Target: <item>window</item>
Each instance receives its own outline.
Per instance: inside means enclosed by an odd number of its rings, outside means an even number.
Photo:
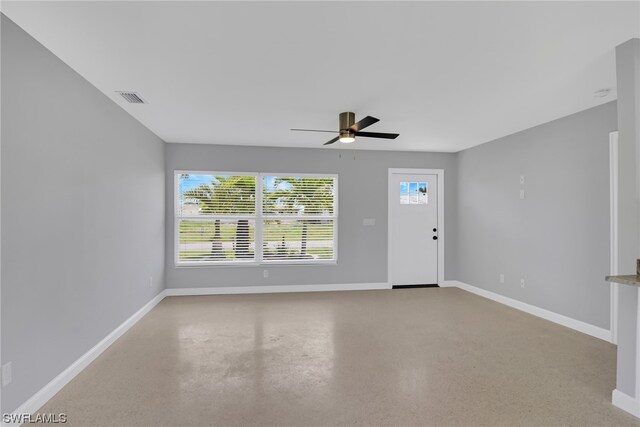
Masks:
[[[428,182],[406,182],[402,181],[404,182],[400,182],[400,204],[428,204]]]
[[[209,173],[176,172],[175,255],[176,265],[210,265],[264,263],[324,263],[336,261],[337,226],[337,177],[333,175]]]

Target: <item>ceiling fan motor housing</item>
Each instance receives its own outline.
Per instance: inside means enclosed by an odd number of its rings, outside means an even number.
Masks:
[[[339,121],[340,137],[355,137],[354,132],[350,129],[355,123],[355,114],[352,112],[344,112],[339,114]]]

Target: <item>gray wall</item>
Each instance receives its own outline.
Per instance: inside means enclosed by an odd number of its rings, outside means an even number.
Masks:
[[[164,143],[8,19],[2,15],[1,30],[2,68],[2,151],[1,155],[2,211],[2,361],[13,363],[13,382],[3,389],[2,412],[14,410],[157,294],[164,288]],[[153,276],[153,286],[149,285],[149,276]]]
[[[456,211],[456,154],[365,151],[354,151],[337,149],[271,148],[180,144],[166,144],[166,227],[166,268],[167,288],[213,287],[261,285],[339,284],[381,282],[387,282],[387,208],[388,168],[402,167],[445,169],[445,278],[455,278],[455,263],[454,243],[456,239],[455,219]],[[278,172],[335,173],[339,174],[339,217],[338,264],[326,266],[213,267],[174,267],[173,170]],[[376,218],[376,225],[368,228],[362,225],[363,218]],[[263,278],[262,271],[266,267],[270,272],[269,278]]]
[[[603,278],[609,271],[609,132],[617,130],[616,102],[611,102],[459,153],[459,213],[457,251],[458,280],[530,304],[607,329],[609,325],[609,287]],[[520,188],[525,188],[525,200],[519,198]],[[505,273],[505,284],[499,282],[499,273]],[[525,175],[525,184],[520,186],[520,175]],[[525,288],[520,287],[520,279],[525,279]]]

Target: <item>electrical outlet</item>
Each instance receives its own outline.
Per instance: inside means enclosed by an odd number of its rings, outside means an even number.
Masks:
[[[522,279],[520,281],[520,286],[521,288],[525,288],[525,281],[526,280]]]
[[[363,221],[363,226],[375,226],[375,218],[364,218]]]
[[[525,184],[525,178],[524,176],[520,176],[520,184],[523,185]]]
[[[12,364],[13,363],[9,362],[2,366],[2,370],[1,374],[2,378],[2,387],[6,386],[12,382]]]
[[[269,272],[266,268],[264,271],[263,269],[263,276],[264,278],[268,278],[269,276]]]
[[[505,275],[501,273],[499,276],[499,279],[500,283],[505,283]]]
[[[520,199],[525,199],[525,191],[526,190],[522,189],[520,191]]]

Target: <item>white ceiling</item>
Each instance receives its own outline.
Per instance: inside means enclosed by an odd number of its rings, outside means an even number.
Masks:
[[[172,142],[280,146],[320,147],[331,135],[290,132],[289,128],[335,129],[340,111],[355,111],[357,119],[370,114],[382,120],[367,130],[401,133],[396,141],[358,139],[357,148],[432,151],[457,151],[616,99],[615,90],[606,98],[593,97],[596,90],[615,87],[615,46],[633,37],[640,37],[640,8],[638,2],[186,2],[129,2],[3,2],[2,11],[69,65],[165,141]],[[114,92],[119,90],[138,91],[149,105],[129,105]]]

